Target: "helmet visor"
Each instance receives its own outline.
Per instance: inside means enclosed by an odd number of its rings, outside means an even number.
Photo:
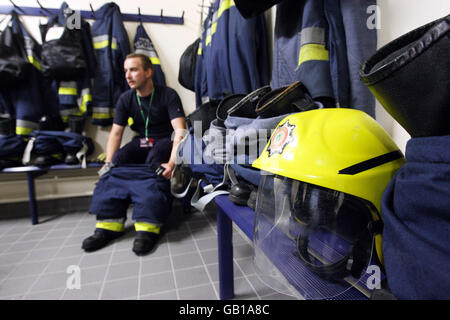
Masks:
[[[370,263],[373,250],[373,235],[370,231],[370,226],[376,213],[370,203],[362,199],[340,192],[276,175],[264,175],[259,186],[256,210],[254,240],[254,263],[261,280],[274,289],[285,294],[291,294],[297,290],[305,299],[346,298],[358,298],[361,293],[347,290],[356,285],[363,294],[370,295],[364,286],[365,271]]]

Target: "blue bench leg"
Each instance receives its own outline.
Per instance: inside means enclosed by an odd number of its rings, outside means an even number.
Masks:
[[[27,175],[28,184],[29,202],[31,218],[32,225],[34,225],[38,224],[38,214],[36,201],[35,188],[35,180],[34,182],[35,177],[33,173],[34,172],[28,172]]]
[[[232,220],[219,208],[217,208],[217,221],[218,243],[218,251],[219,273],[219,290],[221,300],[228,299],[232,299],[234,296],[234,286],[233,263],[232,229]]]

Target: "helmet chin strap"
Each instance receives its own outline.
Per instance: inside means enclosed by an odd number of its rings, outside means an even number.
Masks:
[[[296,239],[297,251],[293,253],[296,257],[300,259],[305,266],[311,271],[317,274],[321,277],[327,280],[339,280],[350,275],[358,279],[360,276],[364,268],[368,265],[370,256],[373,236],[377,233],[380,233],[382,228],[382,224],[381,220],[369,222],[366,228],[358,235],[357,239],[351,247],[348,254],[334,263],[328,264],[317,265],[312,262],[310,254],[308,252],[311,231],[316,228],[310,225],[309,224],[305,233],[300,233]]]

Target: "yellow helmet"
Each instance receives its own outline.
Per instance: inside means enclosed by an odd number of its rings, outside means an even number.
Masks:
[[[260,157],[252,163],[253,167],[275,174],[353,195],[369,201],[381,212],[380,205],[383,192],[395,173],[405,162],[403,155],[395,143],[382,127],[372,117],[361,111],[343,108],[325,108],[290,115],[283,119],[275,130]]]
[[[352,275],[355,284],[363,278],[363,271],[374,257],[371,253],[375,249],[380,263],[382,264],[382,256],[380,226],[381,199],[384,191],[396,172],[405,162],[403,155],[391,138],[375,120],[362,111],[343,108],[309,110],[308,111],[289,115],[280,122],[260,156],[252,165],[270,175],[263,176],[258,191],[254,237],[255,251],[255,265],[262,279],[273,278],[273,270],[267,270],[268,265],[262,257],[268,255],[277,260],[287,260],[295,264],[296,262],[288,257],[293,252],[279,235],[279,231],[296,240],[295,256],[311,271],[327,281],[331,279],[342,279]],[[329,292],[314,291],[318,294],[308,298],[330,298]],[[336,296],[342,291],[337,290]],[[302,270],[297,265],[296,270]]]

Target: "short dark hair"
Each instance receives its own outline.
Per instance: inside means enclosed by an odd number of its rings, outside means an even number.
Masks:
[[[153,71],[153,65],[150,59],[147,55],[139,53],[131,53],[126,56],[126,59],[133,58],[140,58],[142,63],[143,69],[145,70],[152,69]]]

